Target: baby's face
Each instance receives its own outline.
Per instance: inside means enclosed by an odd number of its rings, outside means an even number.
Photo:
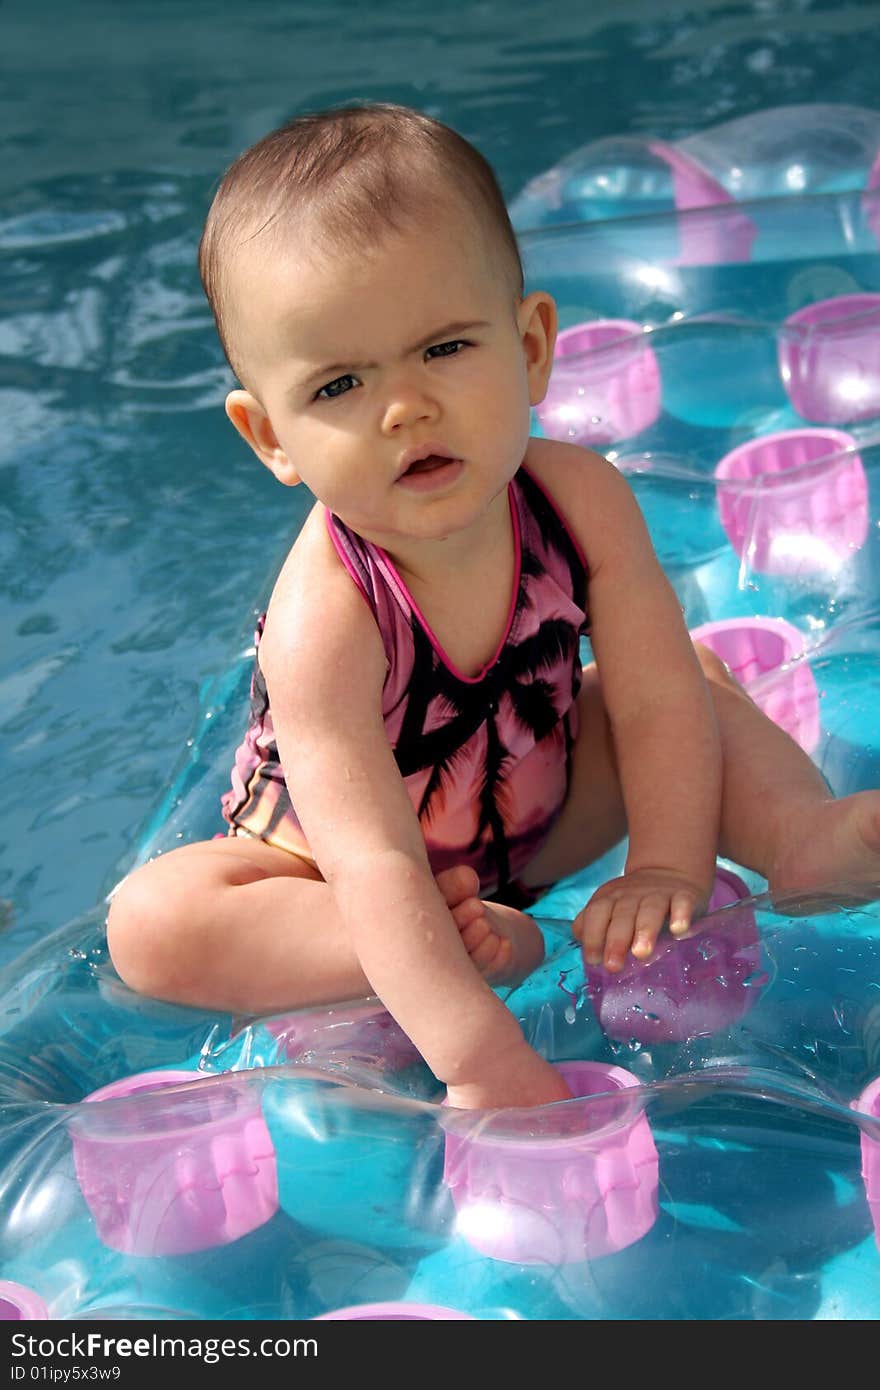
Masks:
[[[394,551],[405,540],[436,539],[476,523],[522,462],[528,438],[530,402],[542,396],[547,373],[534,363],[536,352],[529,327],[538,299],[542,318],[554,321],[552,301],[537,295],[520,302],[501,266],[492,267],[485,237],[446,216],[430,225],[388,236],[376,248],[345,251],[313,249],[308,256],[300,246],[247,251],[235,266],[230,303],[232,335],[252,393],[265,415],[258,453],[283,482],[305,481],[315,496],[363,536]],[[240,426],[233,400],[252,399],[239,392],[230,397],[230,415]]]

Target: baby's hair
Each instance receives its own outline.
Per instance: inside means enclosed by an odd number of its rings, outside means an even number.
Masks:
[[[426,213],[465,203],[488,233],[493,259],[498,258],[516,296],[523,293],[523,270],[516,239],[496,177],[489,163],[469,142],[451,128],[412,109],[392,104],[372,103],[302,115],[264,137],[245,152],[225,172],[209,211],[199,247],[199,270],[227,360],[240,378],[231,341],[228,308],[228,275],[232,252],[302,212],[319,215],[322,244],[375,246],[386,233],[400,231]]]

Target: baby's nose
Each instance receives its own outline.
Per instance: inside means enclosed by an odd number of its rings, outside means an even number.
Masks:
[[[420,421],[436,419],[439,413],[436,401],[425,392],[411,386],[397,388],[388,398],[385,405],[382,424],[385,433],[395,433],[402,427],[409,426]]]

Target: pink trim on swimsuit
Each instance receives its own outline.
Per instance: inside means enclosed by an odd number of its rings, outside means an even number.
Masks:
[[[353,563],[350,554],[345,548],[335,528],[333,515],[328,509],[324,507],[324,520],[327,531],[339,558],[366,602],[371,606],[371,600],[364,583]]]
[[[376,547],[394,578],[403,597],[422,627],[433,649],[444,666],[460,681],[467,684],[477,684],[484,679],[486,674],[496,663],[509,637],[520,591],[522,558],[521,529],[518,511],[514,501],[511,482],[508,486],[508,502],[514,541],[514,573],[510,601],[503,634],[493,655],[474,676],[468,676],[459,670],[443,648],[387,552],[380,547]]]
[[[554,498],[543,483],[539,480],[532,470],[522,465],[520,470],[528,476],[543,495],[554,512],[565,531],[574,549],[584,568],[585,573],[589,573],[589,568],[586,556],[574,531],[572,530]]]

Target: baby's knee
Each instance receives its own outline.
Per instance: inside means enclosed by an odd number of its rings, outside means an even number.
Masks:
[[[694,642],[694,649],[705,677],[712,684],[733,689],[741,692],[743,688],[722,659],[709,647],[699,642]]]
[[[124,982],[137,992],[158,997],[168,997],[170,986],[184,964],[182,957],[185,947],[180,928],[182,906],[161,873],[155,872],[155,861],[133,872],[119,885],[110,902],[107,924],[108,947],[114,967]]]

